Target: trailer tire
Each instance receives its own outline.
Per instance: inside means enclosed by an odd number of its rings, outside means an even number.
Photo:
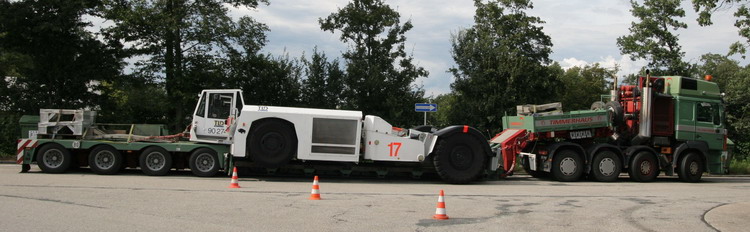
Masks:
[[[463,184],[468,183],[476,179],[483,170],[486,156],[482,150],[481,143],[469,134],[457,134],[440,140],[435,150],[433,158],[433,163],[439,176],[447,182],[454,184]]]
[[[700,182],[703,172],[703,166],[701,156],[694,152],[690,152],[680,159],[678,170],[678,175],[681,180],[687,182]]]
[[[606,110],[610,112],[610,121],[614,127],[622,124],[624,119],[624,116],[623,109],[619,102],[613,101],[610,101],[605,104]]]
[[[124,160],[121,153],[113,147],[106,145],[98,146],[89,153],[88,161],[91,169],[94,173],[102,175],[109,175],[116,174],[122,167],[124,163]]]
[[[617,180],[622,169],[622,163],[618,155],[613,152],[609,150],[603,150],[596,153],[592,162],[591,169],[592,174],[595,180],[602,182],[613,182]]]
[[[38,166],[43,172],[50,173],[62,173],[67,171],[70,167],[73,161],[73,158],[69,150],[68,150],[61,145],[56,143],[49,143],[42,146],[37,153],[37,158],[36,158]]]
[[[640,182],[650,182],[655,180],[660,170],[659,170],[657,161],[655,157],[651,152],[645,151],[641,151],[634,156],[631,162],[629,170],[629,175],[632,180]]]
[[[219,170],[220,166],[216,151],[208,148],[200,148],[191,153],[189,160],[189,165],[192,173],[197,176],[202,177],[208,177],[216,175]]]
[[[583,160],[579,154],[572,150],[566,149],[555,153],[553,160],[552,167],[552,173],[554,178],[559,181],[566,182],[571,182],[579,180],[583,173]]]
[[[278,168],[288,163],[293,157],[297,150],[297,140],[294,129],[290,125],[279,120],[267,120],[261,122],[251,130],[248,139],[248,147],[249,155],[254,162],[265,168]]]
[[[167,174],[172,167],[172,157],[170,153],[163,148],[153,146],[146,149],[142,153],[139,158],[139,164],[141,169],[144,174],[151,176],[162,176]]]

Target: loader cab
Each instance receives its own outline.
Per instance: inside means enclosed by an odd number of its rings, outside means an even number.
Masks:
[[[244,104],[241,90],[237,89],[229,89],[227,90],[203,90],[200,95],[193,116],[190,132],[190,141],[223,144],[231,144],[233,137],[234,120],[238,117]]]

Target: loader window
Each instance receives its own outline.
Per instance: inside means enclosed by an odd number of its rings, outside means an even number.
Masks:
[[[231,93],[210,93],[209,96],[209,104],[208,111],[209,113],[208,117],[218,119],[224,119],[228,118],[230,113],[230,109],[232,106],[232,99],[233,97]]]
[[[207,94],[203,93],[199,100],[199,104],[196,110],[196,115],[201,117],[205,117],[205,109],[206,95]]]

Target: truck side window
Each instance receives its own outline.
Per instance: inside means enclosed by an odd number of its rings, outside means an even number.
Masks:
[[[207,94],[203,93],[199,100],[200,101],[198,106],[196,110],[196,115],[201,117],[205,117],[205,109],[206,95]]]
[[[217,93],[209,94],[210,101],[209,104],[209,110],[208,108],[209,113],[208,117],[218,119],[224,119],[228,118],[230,111],[231,106],[232,108],[232,98],[233,98],[231,93],[227,94],[225,93],[221,94]]]
[[[714,103],[713,105],[712,103],[713,113],[713,121],[714,125],[721,125],[720,109],[719,105]]]
[[[714,115],[714,110],[711,103],[702,102],[698,104],[697,109],[697,115],[696,119],[697,121],[713,123],[714,121],[713,117]]]

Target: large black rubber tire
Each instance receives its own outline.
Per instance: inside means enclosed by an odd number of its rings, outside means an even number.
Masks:
[[[681,180],[687,182],[700,182],[701,178],[704,171],[704,166],[700,155],[694,152],[690,152],[680,159],[678,170],[678,175]]]
[[[535,178],[545,178],[549,177],[548,173],[543,171],[536,170],[531,170],[530,166],[529,157],[523,157],[521,161],[524,171],[530,175]]]
[[[69,150],[65,149],[62,145],[55,143],[47,143],[49,144],[42,145],[37,152],[36,160],[39,168],[44,172],[49,173],[62,173],[67,171],[71,166],[73,162],[73,158]]]
[[[617,154],[609,150],[601,150],[595,154],[594,158],[591,165],[591,173],[594,179],[598,181],[605,182],[613,182],[617,180],[622,170],[622,162]]]
[[[139,164],[141,169],[144,174],[151,176],[162,176],[167,174],[172,167],[172,156],[168,151],[163,148],[159,147],[149,147],[142,152],[139,158]]]
[[[482,149],[480,141],[468,134],[454,134],[452,136],[440,139],[433,154],[433,163],[439,176],[446,182],[454,184],[464,184],[475,180],[482,172],[484,168],[486,156]]]
[[[632,180],[640,182],[650,182],[655,180],[660,171],[658,163],[656,159],[655,155],[650,152],[646,151],[641,151],[635,155],[632,159],[631,164],[629,168],[629,175]]]
[[[554,178],[559,181],[566,182],[578,181],[583,174],[584,167],[584,163],[581,155],[572,150],[566,149],[555,152],[553,160],[551,172]]]
[[[604,102],[600,101],[597,101],[591,104],[593,105],[590,106],[590,110],[595,110],[606,109],[606,104]]]
[[[194,151],[191,155],[189,159],[189,165],[192,173],[197,176],[203,177],[207,177],[214,176],[219,171],[220,165],[217,155],[216,151],[208,148],[201,148]]]
[[[107,145],[98,146],[91,151],[88,158],[89,165],[92,171],[97,174],[104,175],[110,175],[115,174],[120,171],[124,163],[124,160],[122,155],[119,151],[112,147]]]
[[[619,102],[611,101],[606,103],[605,108],[605,109],[611,113],[610,118],[613,126],[618,126],[623,124],[624,122],[624,111],[622,107]]]
[[[267,168],[278,168],[288,163],[293,158],[297,151],[297,140],[295,130],[288,124],[278,120],[267,120],[261,122],[253,127],[248,137],[247,148],[249,157],[256,163],[262,167]]]

